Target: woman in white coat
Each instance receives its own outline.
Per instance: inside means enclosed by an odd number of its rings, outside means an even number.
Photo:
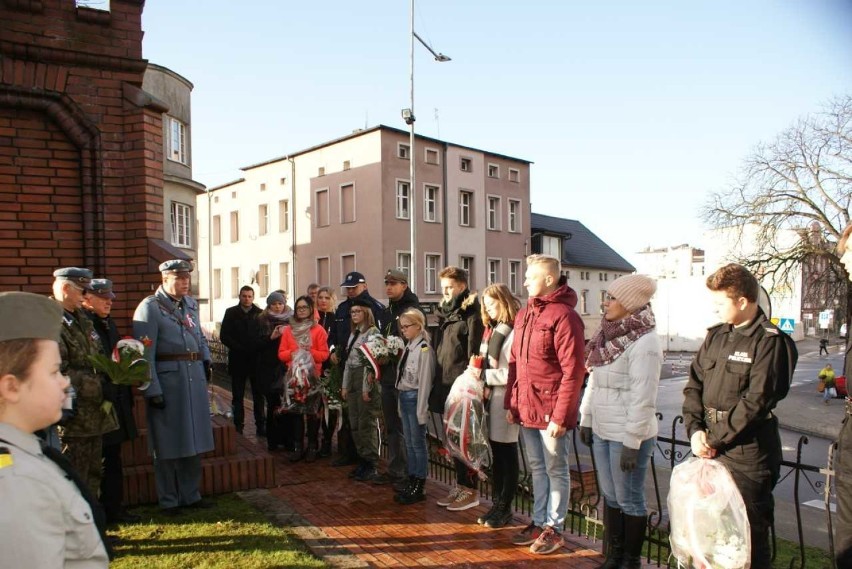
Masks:
[[[641,551],[647,525],[647,511],[644,490],[645,478],[657,435],[656,400],[663,355],[649,301],[656,289],[656,282],[645,275],[629,275],[618,278],[609,286],[604,304],[605,313],[600,327],[588,344],[586,365],[592,371],[580,408],[580,437],[585,444],[591,445],[597,468],[599,487],[605,502],[604,523],[607,535],[605,562],[599,567],[607,569],[631,569],[641,567]]]
[[[512,520],[512,505],[518,485],[519,475],[518,446],[519,426],[507,422],[503,405],[508,373],[508,364],[513,338],[513,322],[521,304],[504,284],[492,284],[482,291],[481,315],[485,330],[480,348],[482,358],[488,414],[488,432],[492,455],[492,508],[476,521],[481,524],[494,528],[503,527]]]

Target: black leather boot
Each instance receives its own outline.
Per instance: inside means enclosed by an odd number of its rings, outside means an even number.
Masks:
[[[416,478],[410,492],[400,495],[399,503],[405,505],[413,504],[425,500],[424,488],[426,479],[422,478]]]
[[[414,486],[416,478],[412,475],[410,475],[405,486],[397,491],[394,496],[394,500],[399,503],[401,497],[411,492]]]
[[[647,516],[632,516],[624,514],[624,556],[619,569],[641,569],[642,565],[641,554],[647,528]]]
[[[623,560],[624,554],[624,515],[621,509],[605,505],[604,513],[605,538],[604,545],[605,561],[597,569],[619,569]]]

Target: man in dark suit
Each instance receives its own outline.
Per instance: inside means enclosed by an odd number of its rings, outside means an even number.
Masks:
[[[244,397],[247,381],[250,385],[254,404],[254,418],[257,436],[265,436],[264,394],[257,384],[254,371],[257,349],[252,331],[252,323],[262,311],[254,303],[254,289],[248,285],[240,288],[238,305],[228,308],[223,318],[220,336],[221,341],[228,349],[228,370],[231,377],[233,417],[237,431],[242,434],[244,426]]]

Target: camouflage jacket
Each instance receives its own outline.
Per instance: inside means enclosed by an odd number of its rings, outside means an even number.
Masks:
[[[113,430],[116,425],[113,416],[104,412],[101,407],[103,402],[102,377],[93,367],[87,356],[103,353],[100,339],[91,322],[80,309],[70,313],[64,310],[60,341],[59,345],[63,372],[69,376],[72,385],[76,391],[76,415],[65,424],[62,431],[62,436],[96,436]]]

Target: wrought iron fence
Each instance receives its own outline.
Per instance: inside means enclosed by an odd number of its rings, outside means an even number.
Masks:
[[[669,568],[678,564],[671,556],[669,540],[670,526],[666,502],[670,472],[675,466],[691,457],[690,442],[677,438],[678,425],[683,425],[683,418],[677,415],[667,427],[663,425],[664,417],[657,413],[660,426],[656,451],[652,457],[646,489],[649,511],[644,556],[647,562]],[[794,506],[796,522],[796,538],[787,541],[795,542],[798,554],[789,561],[789,569],[803,569],[815,566],[816,561],[808,558],[813,549],[806,546],[803,528],[802,501],[809,493],[824,502],[828,533],[828,554],[833,560],[833,541],[831,537],[831,512],[829,505],[832,493],[832,460],[834,445],[828,445],[826,465],[822,467],[804,463],[801,452],[810,441],[804,434],[798,440],[794,456],[785,456],[782,462],[780,482],[792,477]],[[597,489],[597,472],[593,454],[579,442],[576,431],[568,434],[571,438],[571,493],[564,531],[598,540],[603,536],[602,510],[604,502]],[[452,483],[456,474],[452,460],[443,451],[441,417],[431,413],[429,454],[430,478],[446,483]],[[516,512],[530,516],[533,500],[531,474],[526,464],[523,441],[519,440],[521,476],[514,506]],[[490,469],[485,468],[486,479],[480,481],[480,493],[487,498],[491,498]],[[773,560],[777,552],[777,537],[774,525],[772,531]]]

